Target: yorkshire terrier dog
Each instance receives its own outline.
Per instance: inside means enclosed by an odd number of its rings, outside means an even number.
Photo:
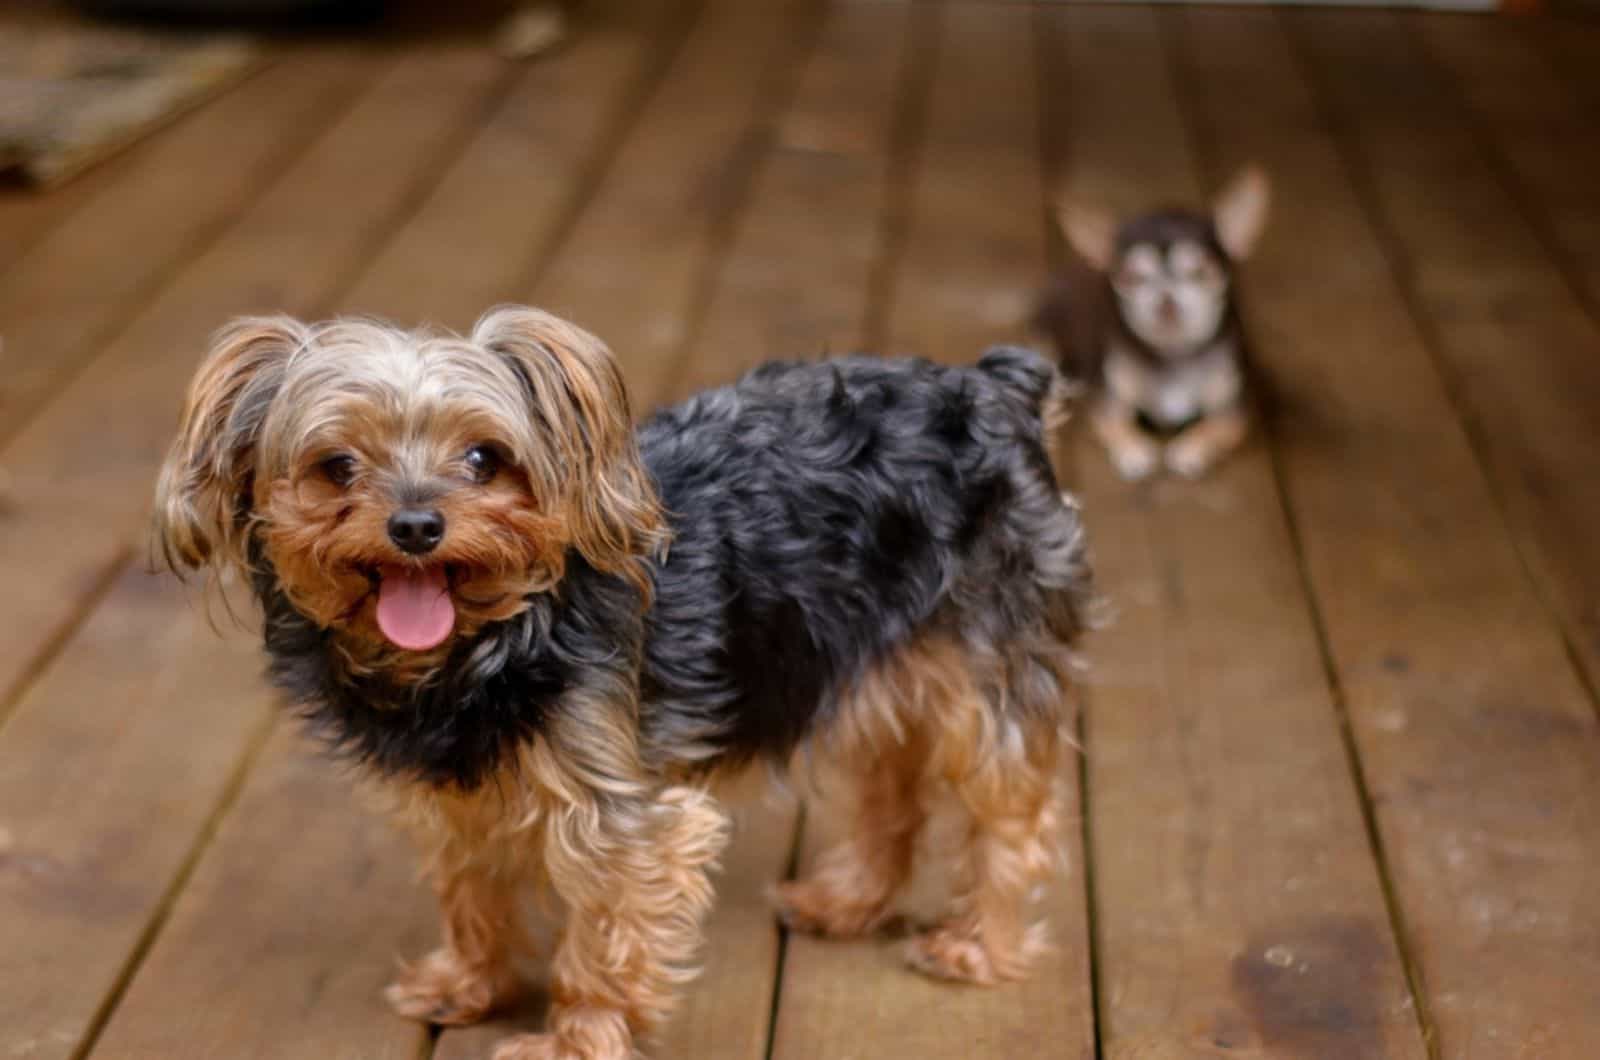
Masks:
[[[879,926],[909,878],[917,839],[935,797],[956,803],[965,819],[951,906],[943,920],[911,939],[909,962],[934,976],[986,984],[1020,976],[1041,941],[1027,901],[1056,863],[1065,701],[1090,592],[1077,509],[1057,488],[1046,451],[1046,421],[1059,410],[1061,380],[1052,364],[1028,350],[995,348],[971,368],[871,357],[770,365],[633,426],[618,365],[596,337],[537,309],[498,308],[464,337],[346,319],[311,326],[286,318],[242,319],[222,331],[198,373],[157,490],[156,541],[174,570],[242,571],[262,605],[270,674],[314,727],[358,761],[421,841],[443,914],[444,946],[405,968],[386,996],[402,1015],[445,1025],[476,1021],[517,989],[512,957],[529,943],[517,916],[520,885],[548,887],[570,914],[552,957],[548,1032],[504,1039],[496,1060],[623,1060],[666,1015],[694,960],[726,827],[712,785],[741,764],[816,755],[840,767],[852,787],[851,829],[810,878],[780,887],[781,914],[798,929],[851,937]]]
[[[1237,301],[1235,267],[1251,253],[1265,225],[1271,191],[1266,176],[1253,167],[1240,174],[1218,197],[1210,214],[1188,209],[1163,209],[1121,222],[1082,203],[1065,205],[1058,214],[1067,239],[1080,258],[1041,297],[1033,324],[1054,343],[1066,373],[1092,390],[1091,424],[1119,473],[1128,480],[1144,478],[1161,465],[1183,476],[1200,476],[1239,444],[1248,432],[1245,349]]]

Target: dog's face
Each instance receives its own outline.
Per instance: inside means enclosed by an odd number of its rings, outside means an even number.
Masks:
[[[157,539],[174,568],[227,567],[265,559],[293,605],[320,625],[387,651],[426,653],[525,608],[529,595],[551,590],[560,580],[570,553],[649,588],[643,560],[658,548],[664,534],[655,495],[638,458],[622,380],[609,351],[593,336],[539,311],[511,307],[488,314],[467,337],[410,332],[358,320],[310,326],[282,318],[238,321],[221,334],[191,388],[182,429],[161,476],[157,500]]]
[[[1171,209],[1142,214],[1122,222],[1094,209],[1075,204],[1064,207],[1060,218],[1069,240],[1080,255],[1109,278],[1119,315],[1135,337],[1156,353],[1178,357],[1196,351],[1216,335],[1229,308],[1235,265],[1251,253],[1264,227],[1270,198],[1267,180],[1259,170],[1247,169],[1221,192],[1210,214],[1191,210]]]
[[[1210,220],[1195,214],[1173,212],[1144,215],[1123,226],[1119,235],[1117,252],[1111,264],[1110,278],[1120,314],[1134,335],[1158,352],[1192,350],[1215,335],[1227,310],[1231,277],[1229,265],[1209,236]]]

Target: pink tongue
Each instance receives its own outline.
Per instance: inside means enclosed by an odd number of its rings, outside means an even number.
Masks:
[[[443,568],[436,568],[420,571],[387,566],[381,573],[376,618],[381,631],[396,646],[409,650],[426,650],[441,644],[450,634],[456,618]]]

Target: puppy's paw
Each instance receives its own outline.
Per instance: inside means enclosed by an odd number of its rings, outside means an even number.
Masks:
[[[412,964],[404,965],[398,979],[385,989],[385,998],[398,1014],[409,1019],[440,1025],[463,1025],[476,1022],[515,994],[517,985],[513,974],[508,970],[496,973],[466,968],[450,951],[439,949]]]
[[[1164,453],[1166,466],[1173,472],[1187,478],[1196,478],[1208,471],[1215,463],[1219,454],[1214,446],[1207,441],[1197,438],[1179,438],[1168,445]]]
[[[1113,466],[1121,477],[1128,481],[1136,481],[1146,478],[1157,468],[1160,460],[1160,449],[1153,441],[1142,438],[1124,440],[1110,446],[1108,451]]]
[[[780,918],[789,929],[802,933],[837,938],[854,938],[869,934],[882,924],[887,916],[886,902],[865,901],[841,894],[823,878],[783,882],[773,890],[773,900]]]

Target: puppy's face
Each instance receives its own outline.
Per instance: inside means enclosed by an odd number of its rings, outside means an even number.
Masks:
[[[1265,174],[1253,167],[1245,169],[1221,191],[1209,214],[1196,210],[1170,209],[1138,215],[1119,224],[1112,215],[1074,202],[1063,205],[1059,218],[1070,243],[1085,261],[1108,276],[1120,316],[1133,335],[1154,351],[1173,358],[1195,352],[1217,334],[1230,305],[1234,267],[1252,252],[1265,226],[1271,191]]]
[[[525,608],[530,595],[549,591],[560,581],[571,553],[647,587],[643,561],[659,544],[663,530],[653,491],[637,457],[622,381],[607,349],[590,335],[538,311],[510,308],[487,315],[468,337],[406,332],[372,322],[341,321],[311,327],[285,319],[241,321],[225,331],[195,380],[182,429],[158,486],[157,530],[168,559],[176,568],[239,565],[265,559],[294,606],[320,625],[388,652],[429,653]]]
[[[1205,219],[1184,214],[1141,218],[1126,227],[1110,272],[1120,314],[1136,336],[1157,351],[1188,351],[1208,341],[1218,331],[1228,306],[1230,279],[1228,264],[1213,248],[1214,242],[1206,238]],[[1158,233],[1141,231],[1159,227]]]

